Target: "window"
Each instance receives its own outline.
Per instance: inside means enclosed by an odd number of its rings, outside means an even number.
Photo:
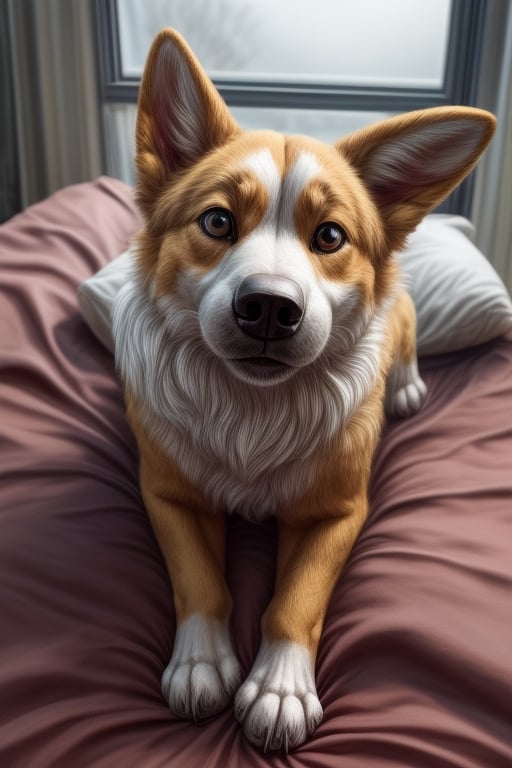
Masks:
[[[185,36],[243,128],[265,127],[291,133],[307,133],[328,141],[389,114],[418,108],[447,104],[470,104],[475,102],[485,10],[484,0],[430,0],[419,4],[404,0],[283,0],[177,0],[155,0],[144,4],[134,0],[102,0],[98,5],[107,141],[115,174],[133,182],[132,162],[135,101],[144,60],[153,37],[162,26],[173,26]],[[447,201],[442,209],[469,215],[473,182],[471,177]]]

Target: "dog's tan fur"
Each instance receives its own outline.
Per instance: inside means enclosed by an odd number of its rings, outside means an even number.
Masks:
[[[494,118],[478,110],[453,108],[422,111],[397,117],[340,140],[334,148],[303,137],[285,137],[266,131],[244,134],[235,122],[181,37],[171,30],[162,31],[150,51],[140,90],[137,129],[138,202],[145,217],[145,226],[138,239],[138,267],[141,281],[156,298],[172,295],[185,268],[204,275],[221,263],[230,245],[229,241],[207,239],[196,224],[202,211],[216,205],[232,211],[239,226],[239,241],[261,224],[268,206],[268,192],[242,162],[243,158],[264,148],[270,151],[277,170],[283,175],[303,151],[316,156],[323,172],[306,186],[297,203],[295,219],[298,237],[307,252],[312,232],[319,221],[341,221],[348,235],[347,246],[327,258],[310,253],[315,272],[327,281],[358,286],[361,306],[372,312],[392,293],[399,276],[391,252],[401,247],[424,215],[448,195],[474,165],[493,133]],[[371,392],[340,432],[311,459],[316,471],[306,492],[279,507],[279,551],[275,594],[262,619],[263,644],[286,642],[307,648],[314,663],[328,601],[338,576],[368,515],[367,486],[373,457],[382,424],[386,380],[391,366],[415,362],[415,315],[408,295],[398,292],[388,314],[378,373]],[[211,504],[204,492],[186,477],[177,460],[158,443],[141,416],[142,405],[128,388],[126,393],[129,419],[140,449],[140,483],[148,514],[169,570],[179,627],[195,614],[227,624],[233,606],[223,575],[225,550],[224,515],[211,513]],[[417,128],[462,119],[479,125],[480,137],[456,170],[429,183],[420,165],[430,160],[419,155],[406,190],[384,188],[370,170],[374,153],[386,143],[399,141]],[[166,80],[166,94],[157,89],[159,67],[173,68],[174,59],[179,73],[185,68],[197,91],[203,117],[202,146],[196,157],[184,161],[182,151],[174,146],[172,130],[166,140],[160,127],[172,113],[173,101],[179,99],[173,79]],[[267,737],[267,746],[287,748],[289,736]],[[300,743],[312,728],[307,729],[294,743]]]

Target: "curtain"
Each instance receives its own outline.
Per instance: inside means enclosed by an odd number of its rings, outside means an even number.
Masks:
[[[19,159],[21,202],[24,207],[69,184],[92,179],[104,171],[104,159],[96,51],[93,6],[92,0],[7,0]]]
[[[512,5],[506,0],[494,0],[488,20],[480,89],[481,103],[496,114],[498,123],[495,136],[484,158],[480,163],[474,197],[472,218],[477,232],[476,244],[488,257],[512,294]]]

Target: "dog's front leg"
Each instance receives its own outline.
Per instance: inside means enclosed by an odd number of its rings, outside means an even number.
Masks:
[[[321,520],[300,528],[281,523],[279,531],[279,554],[275,594],[264,615],[262,623],[262,644],[249,676],[238,692],[235,701],[235,713],[248,739],[264,749],[287,751],[297,746],[310,736],[322,719],[323,711],[317,696],[314,671],[317,648],[329,599],[335,583],[366,517],[367,502],[363,495],[343,517]]]
[[[196,721],[219,712],[229,704],[240,682],[240,668],[232,647],[228,626],[232,602],[224,577],[225,529],[223,516],[209,512],[201,495],[182,475],[172,460],[165,456],[144,434],[131,413],[131,420],[136,432],[140,453],[140,484],[147,512],[165,561],[172,585],[177,624],[173,653],[162,677],[162,691],[173,714]]]
[[[396,300],[389,317],[388,334],[392,340],[392,363],[388,376],[385,403],[386,412],[392,417],[404,417],[413,415],[420,409],[425,399],[427,390],[418,370],[416,350],[416,316],[414,306],[411,298],[404,290]]]
[[[240,682],[240,667],[232,649],[228,625],[232,602],[223,578],[223,564],[219,555],[225,551],[220,541],[222,534],[222,520],[197,513],[179,504],[160,497],[146,486],[143,492],[146,506],[154,531],[166,562],[173,589],[177,626],[172,657],[162,676],[162,691],[173,713],[196,721],[219,712],[228,705]]]

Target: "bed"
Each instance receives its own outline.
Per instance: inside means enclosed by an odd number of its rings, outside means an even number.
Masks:
[[[316,680],[325,718],[311,740],[289,756],[259,754],[244,738],[230,710],[199,726],[173,718],[159,692],[160,675],[171,653],[175,624],[169,581],[138,492],[136,447],[125,419],[122,394],[111,354],[88,327],[78,305],[78,286],[124,251],[140,223],[130,189],[119,181],[103,177],[94,182],[68,187],[0,226],[0,765],[9,768],[218,768],[267,766],[369,768],[509,768],[512,763],[512,307],[497,277],[500,294],[473,306],[471,290],[480,291],[484,277],[472,288],[456,275],[452,287],[458,302],[426,310],[420,325],[421,372],[428,386],[427,404],[415,418],[387,423],[373,468],[370,517],[333,594],[319,651]],[[248,671],[259,644],[259,617],[271,595],[276,541],[273,521],[253,525],[235,516],[229,520],[227,578],[234,597],[233,634],[241,665]],[[437,271],[431,267],[419,282],[434,292]]]

